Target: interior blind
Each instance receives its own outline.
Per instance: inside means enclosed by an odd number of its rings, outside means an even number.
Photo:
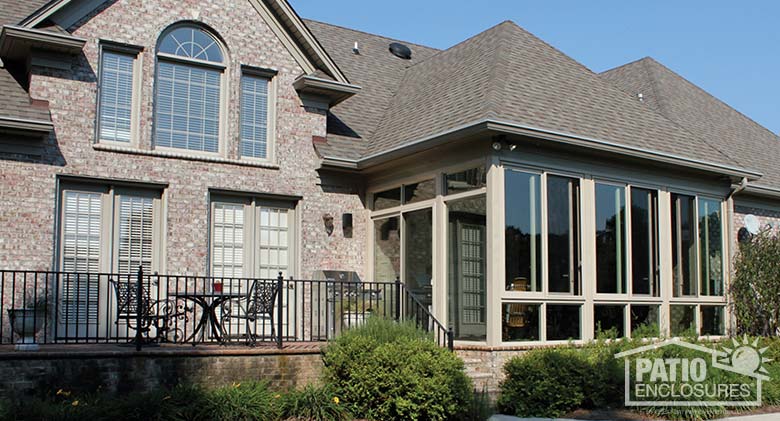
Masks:
[[[241,155],[244,156],[258,158],[267,158],[268,153],[267,146],[268,100],[268,92],[269,80],[266,78],[244,75],[241,82]]]
[[[121,142],[129,142],[131,134],[131,125],[134,57],[130,55],[104,51],[102,55],[100,74],[99,135],[100,139]]]
[[[62,258],[64,272],[87,272],[91,274],[97,274],[100,270],[101,216],[101,193],[65,191],[63,197],[63,235]],[[78,275],[66,273],[61,276],[60,317],[71,322],[97,322],[99,290],[98,276],[90,275]]]
[[[152,265],[153,225],[154,202],[152,198],[121,195],[119,199],[119,227],[118,250],[118,269],[120,273],[134,273],[138,270],[139,266],[143,266],[145,271],[149,271]]]
[[[218,277],[243,277],[243,270],[244,252],[243,248],[244,238],[244,206],[240,204],[222,203],[215,203],[214,208],[213,258],[213,276]]]
[[[187,65],[160,61],[158,68],[156,106],[155,143],[160,146],[210,152],[218,152],[220,93],[220,71]]]

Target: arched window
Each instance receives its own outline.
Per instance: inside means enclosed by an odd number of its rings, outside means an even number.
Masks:
[[[219,143],[222,79],[226,68],[222,47],[215,37],[199,27],[192,25],[182,25],[166,31],[158,42],[155,108],[156,106],[154,137],[155,147],[172,148],[215,153],[219,152]]]

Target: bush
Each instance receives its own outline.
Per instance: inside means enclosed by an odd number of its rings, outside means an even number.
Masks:
[[[305,421],[346,421],[351,419],[350,414],[333,388],[329,386],[319,387],[311,386],[307,386],[298,391],[292,391],[283,397],[282,405],[281,418],[286,420]]]
[[[472,391],[472,381],[465,375],[463,362],[451,352],[438,346],[427,334],[408,324],[401,324],[378,318],[369,318],[364,325],[346,331],[326,348],[323,355],[326,381],[334,386],[354,415],[379,420],[400,419],[431,420],[442,420],[460,417],[467,411]]]
[[[226,421],[233,420],[273,420],[277,418],[279,403],[275,402],[274,393],[269,389],[267,382],[249,382],[247,383],[236,383],[231,386],[216,389],[210,394],[205,412],[210,420],[222,420]]]
[[[742,334],[766,336],[777,336],[780,331],[780,282],[776,282],[780,277],[780,237],[771,235],[767,230],[758,234],[750,243],[740,244],[739,253],[735,262],[735,274],[731,282],[730,288],[737,324],[738,334]]]

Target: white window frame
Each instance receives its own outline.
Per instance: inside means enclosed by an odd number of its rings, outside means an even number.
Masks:
[[[138,148],[140,143],[140,130],[141,98],[143,63],[143,47],[126,44],[118,43],[106,40],[100,40],[99,45],[99,59],[97,81],[97,87],[94,142],[107,145],[127,148],[128,147]],[[102,103],[101,105],[104,56],[105,53],[109,53],[129,56],[133,57],[133,63],[131,111],[130,136],[129,142],[123,142],[106,139],[101,137],[101,129],[100,124]]]

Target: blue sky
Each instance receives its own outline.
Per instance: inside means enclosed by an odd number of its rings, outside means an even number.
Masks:
[[[447,48],[504,20],[513,21],[587,66],[598,72],[650,55],[671,69],[776,133],[780,133],[780,2],[769,0],[726,1],[670,0],[635,1],[621,0],[557,0],[553,1],[497,0],[470,1],[460,0],[397,0],[389,1],[361,0],[289,0],[297,12],[304,17],[439,48]]]

